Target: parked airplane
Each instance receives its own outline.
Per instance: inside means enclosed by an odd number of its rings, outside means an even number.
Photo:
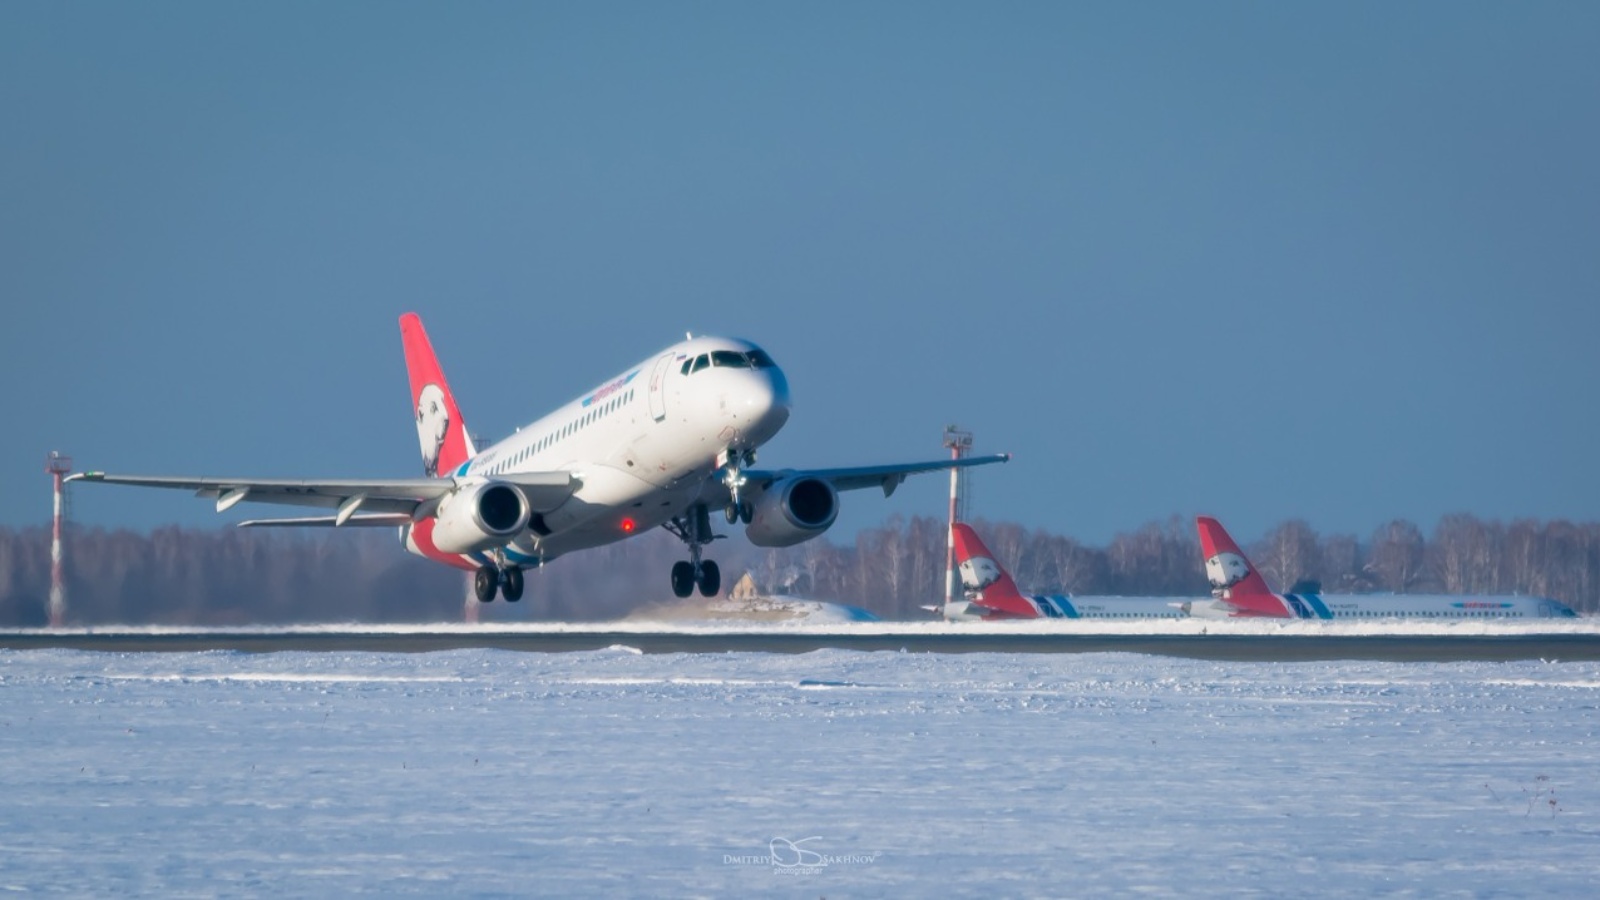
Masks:
[[[1319,591],[1274,594],[1263,578],[1216,519],[1202,516],[1197,522],[1207,576],[1213,587],[1215,603],[1194,606],[1190,614],[1207,618],[1234,618],[1249,617],[1336,620],[1367,620],[1389,618],[1454,619],[1574,618],[1576,614],[1570,607],[1545,597],[1513,596],[1390,594],[1362,595],[1321,595]]]
[[[954,526],[955,555],[964,596],[942,607],[930,607],[952,621],[1053,618],[1080,619],[1170,619],[1188,617],[1187,605],[1172,598],[1047,595],[1024,596],[1018,589],[1014,581],[969,525],[957,522]]]
[[[509,602],[521,599],[525,569],[538,567],[563,554],[611,543],[662,525],[686,544],[689,558],[673,565],[670,583],[676,596],[715,596],[720,589],[720,568],[702,552],[714,539],[709,512],[721,508],[729,524],[742,523],[751,542],[762,547],[791,546],[823,534],[837,518],[840,491],[879,486],[887,497],[910,474],[1008,461],[1007,454],[850,468],[757,470],[755,452],[785,425],[792,405],[785,375],[765,351],[749,341],[693,336],[633,366],[598,387],[478,453],[418,316],[408,313],[399,318],[426,479],[286,480],[113,475],[92,471],[70,480],[194,490],[224,511],[245,500],[333,509],[332,516],[251,520],[241,526],[398,526],[402,543],[415,554],[474,572],[475,594],[487,603],[500,591]]]

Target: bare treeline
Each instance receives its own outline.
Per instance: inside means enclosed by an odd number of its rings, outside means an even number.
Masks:
[[[1396,519],[1377,528],[1364,541],[1351,534],[1320,535],[1301,519],[1284,522],[1244,549],[1275,589],[1284,591],[1311,581],[1329,593],[1389,593],[1520,594],[1553,597],[1584,613],[1600,612],[1600,523],[1519,520],[1506,524],[1461,513],[1442,517],[1430,539],[1412,522]],[[1115,536],[1107,547],[1087,546],[1072,538],[1009,523],[973,522],[980,536],[1025,592],[1038,593],[1204,596],[1209,592],[1193,519],[1176,517]],[[939,520],[918,518],[860,532],[853,553],[833,547],[804,545],[785,552],[800,557],[798,586],[815,585],[814,595],[856,603],[887,617],[914,618],[930,596],[943,597],[944,528]],[[861,559],[896,557],[896,565],[863,566]],[[930,579],[924,562],[931,555],[937,559]]]
[[[200,530],[169,527],[147,533],[69,528],[66,574],[69,625],[142,624],[200,625],[460,621],[467,592],[463,574],[404,553],[389,529],[313,533],[234,529]],[[1383,524],[1363,541],[1350,534],[1319,535],[1300,519],[1283,522],[1246,550],[1276,589],[1315,579],[1328,592],[1522,593],[1554,597],[1587,614],[1600,610],[1600,523],[1516,521],[1508,524],[1458,514],[1442,518],[1429,538],[1407,520]],[[946,532],[939,519],[893,517],[880,527],[860,530],[852,545],[820,539],[782,550],[762,550],[736,538],[711,548],[723,571],[725,589],[747,569],[765,589],[856,605],[889,619],[923,619],[945,593]],[[1118,535],[1105,547],[1088,546],[1072,538],[1001,522],[974,522],[984,540],[1025,591],[1044,593],[1202,596],[1207,592],[1193,520],[1176,517]],[[484,619],[615,619],[647,604],[672,602],[666,572],[684,554],[678,540],[659,532],[564,558],[528,578],[528,593],[521,604],[494,603],[475,610]],[[50,574],[48,529],[0,529],[0,628],[46,625]]]

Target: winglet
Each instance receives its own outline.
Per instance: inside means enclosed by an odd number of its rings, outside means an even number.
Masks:
[[[1237,609],[1237,615],[1283,617],[1287,615],[1283,602],[1277,597],[1217,519],[1200,515],[1197,523],[1207,577],[1213,589],[1225,601]]]
[[[399,319],[424,472],[431,476],[449,473],[476,454],[462,416],[419,317],[414,313],[405,313]]]
[[[984,618],[1035,618],[1038,614],[1032,604],[1021,594],[1012,578],[1000,565],[972,528],[964,523],[954,523],[953,530],[955,556],[963,589],[973,601],[995,613]]]

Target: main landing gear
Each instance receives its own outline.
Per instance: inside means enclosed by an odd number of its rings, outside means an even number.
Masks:
[[[710,597],[716,595],[720,589],[720,570],[717,563],[711,560],[698,561],[680,561],[674,564],[671,573],[672,588],[675,595],[681,598],[688,598],[697,586],[703,596]]]
[[[479,568],[474,575],[474,592],[478,600],[485,603],[493,601],[498,590],[507,602],[518,602],[522,597],[525,583],[523,569],[516,567],[509,567],[501,569],[491,565],[486,565]]]
[[[675,562],[671,572],[672,592],[679,598],[688,598],[697,587],[702,596],[713,597],[719,592],[721,583],[720,570],[716,562],[702,559],[702,548],[718,537],[711,533],[709,511],[703,503],[690,508],[688,516],[674,518],[664,526],[688,545],[690,560]]]

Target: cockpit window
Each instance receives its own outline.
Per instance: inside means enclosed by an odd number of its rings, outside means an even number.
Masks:
[[[733,350],[718,350],[698,356],[684,362],[680,370],[682,374],[687,375],[712,367],[725,368],[775,368],[776,364],[763,350],[756,349],[748,352]]]

